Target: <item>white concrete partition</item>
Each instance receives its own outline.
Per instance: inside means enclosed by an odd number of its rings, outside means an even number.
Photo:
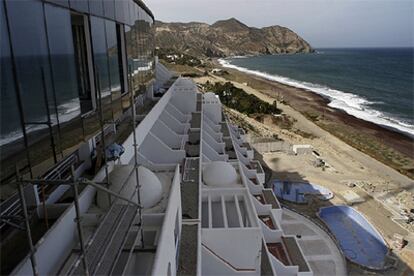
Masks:
[[[270,204],[263,204],[253,196],[255,195],[253,193],[251,197],[257,213],[267,213],[271,211],[272,209],[272,205]]]
[[[173,150],[160,139],[152,133],[150,132],[146,137],[139,149],[140,153],[154,163],[169,164],[177,164],[182,162],[186,155],[185,150]]]
[[[166,110],[171,114],[178,120],[182,123],[186,123],[190,121],[191,117],[191,115],[182,113],[179,109],[174,106],[170,101],[166,107]]]
[[[263,185],[260,184],[256,185],[251,181],[247,178],[240,162],[239,162],[238,166],[243,185],[249,189],[250,193],[255,194],[261,193],[262,189],[264,188]]]
[[[242,170],[248,179],[249,178],[255,178],[255,179],[259,180],[257,176],[257,171],[254,169],[249,169],[242,163],[240,163],[240,165],[242,169]],[[261,182],[258,183],[262,184]]]
[[[202,268],[202,274],[211,275],[224,275],[229,270],[235,272],[249,272],[249,275],[258,275],[260,272],[260,261],[262,238],[260,228],[243,228],[241,229],[202,229],[202,245],[203,249]],[[215,258],[215,265],[211,264],[213,255]],[[222,270],[223,264],[229,269],[225,271]],[[209,259],[209,263],[205,261]]]
[[[151,132],[159,138],[167,145],[172,149],[182,149],[182,141],[188,139],[188,135],[180,135],[170,129],[163,121],[159,120],[154,124],[154,125],[151,130]]]
[[[164,110],[160,116],[159,119],[161,120],[167,125],[174,131],[178,134],[186,134],[186,133],[190,126],[190,124],[186,123],[182,123],[169,113],[165,110]]]
[[[265,223],[260,220],[259,220],[261,227],[263,235],[266,241],[270,240],[272,237],[279,238],[283,235],[283,230],[280,228],[276,230],[277,229],[270,229]],[[273,220],[273,223],[275,223],[275,220]]]
[[[266,254],[267,254],[271,264],[274,271],[276,271],[276,275],[291,276],[296,276],[298,275],[299,267],[297,266],[286,266],[270,253],[267,247],[268,246],[265,246]]]
[[[203,112],[205,116],[203,118],[204,122],[208,124],[215,132],[219,132],[221,129],[221,125],[214,122],[210,119],[208,113],[205,112],[203,108]]]
[[[237,143],[233,143],[234,147],[236,151],[237,152],[245,156],[246,157],[251,160],[252,159],[248,156],[247,149],[243,147],[242,147]],[[233,137],[232,136],[233,141],[235,141]]]
[[[218,142],[212,137],[203,129],[203,141],[204,141],[212,147],[217,153],[222,154],[225,152],[225,143],[219,142]]]
[[[201,128],[205,131],[213,138],[218,142],[222,142],[222,139],[223,135],[220,131],[216,131],[211,128],[208,124],[204,123],[204,121],[203,119]]]
[[[277,219],[278,223],[282,221],[283,208],[282,210],[282,208],[277,208],[279,209],[272,209],[271,212],[273,216]],[[278,200],[277,201],[277,197],[275,197],[277,202],[278,202],[278,203],[280,207],[280,204]]]
[[[177,267],[176,259],[181,233],[182,216],[181,209],[181,193],[180,186],[181,176],[179,170],[179,165],[176,165],[175,174],[172,183],[168,200],[166,211],[162,225],[161,233],[157,242],[157,249],[151,274],[155,276],[162,275],[176,275]]]
[[[135,130],[137,141],[138,147],[142,144],[147,135],[150,131],[154,124],[159,118],[159,117],[170,100],[172,95],[172,91],[170,88],[140,123]],[[134,155],[134,149],[133,145],[134,141],[133,133],[131,133],[124,143],[125,152],[121,156],[119,160],[120,164],[129,164],[132,159],[133,161]]]
[[[200,144],[202,144],[202,154],[206,156],[208,160],[213,161],[227,161],[228,159],[228,155],[226,154],[220,154],[215,151],[209,144],[204,141]]]
[[[147,168],[154,172],[161,171],[171,171],[175,169],[176,163],[164,164],[157,164],[151,161],[146,157],[142,154],[138,152],[138,163],[145,166]],[[131,160],[129,165],[133,165],[134,164],[134,160]]]

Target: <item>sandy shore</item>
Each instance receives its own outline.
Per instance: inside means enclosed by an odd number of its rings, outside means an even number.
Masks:
[[[293,110],[298,111],[313,123],[312,128],[316,125],[332,134],[353,147],[371,156],[385,164],[414,179],[414,140],[406,135],[395,131],[355,117],[348,114],[343,111],[328,106],[329,100],[319,95],[309,91],[289,86],[250,75],[231,69],[223,68],[230,73],[223,75],[223,78],[243,84],[259,91],[261,96],[268,96],[271,101],[276,100],[287,103]],[[307,123],[300,122],[303,126]]]

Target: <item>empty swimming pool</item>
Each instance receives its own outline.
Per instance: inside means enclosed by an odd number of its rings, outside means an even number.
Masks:
[[[328,189],[311,183],[305,182],[294,182],[286,181],[274,180],[273,185],[273,189],[277,197],[281,198],[281,199],[296,203],[307,203],[306,196],[311,195],[316,196],[320,199],[325,200],[329,199],[333,197],[333,193]]]
[[[363,215],[353,208],[348,206],[334,206],[321,208],[318,214],[320,218],[328,227],[337,239],[344,254],[350,261],[371,269],[383,269],[388,249],[384,240],[375,228],[367,221]]]

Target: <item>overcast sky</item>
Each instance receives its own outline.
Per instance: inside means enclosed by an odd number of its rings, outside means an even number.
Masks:
[[[250,26],[260,27],[272,25],[279,25],[287,27],[295,31],[305,39],[314,47],[401,47],[414,46],[414,0],[146,0],[145,2],[153,12],[157,20],[169,22],[185,22],[196,21],[210,23],[223,19],[234,17]]]

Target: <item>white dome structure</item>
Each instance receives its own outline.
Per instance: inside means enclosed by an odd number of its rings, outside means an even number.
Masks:
[[[144,209],[152,208],[161,201],[163,194],[162,184],[157,176],[152,171],[142,166],[138,166],[138,179],[141,186],[140,195],[141,203]],[[134,169],[133,166],[116,166],[110,175],[111,184],[109,189],[117,193],[121,190],[120,195],[129,198],[133,201],[137,202],[137,195],[130,197],[136,192],[136,179],[135,172],[130,171]],[[98,207],[105,208],[109,207],[107,192],[98,191],[97,198]],[[121,187],[129,174],[130,176],[124,188]],[[126,204],[126,201],[118,200],[122,204]],[[112,201],[117,198],[112,197]]]
[[[215,161],[205,166],[203,170],[203,180],[206,185],[214,187],[223,187],[230,186],[237,183],[238,176],[236,171],[234,167],[230,164],[226,162],[222,161]]]
[[[162,185],[159,179],[153,172],[146,168],[141,165],[138,169],[138,176],[141,187],[140,193],[141,203],[145,209],[153,207],[159,202],[161,201],[162,197]]]

